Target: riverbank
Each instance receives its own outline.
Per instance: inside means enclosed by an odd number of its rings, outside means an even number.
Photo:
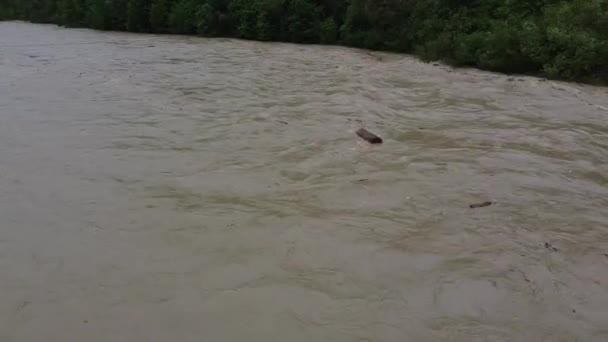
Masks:
[[[328,44],[413,54],[426,61],[443,61],[454,66],[470,66],[498,72],[532,74],[552,78],[606,84],[608,78],[608,0],[592,1],[575,0],[539,2],[521,1],[488,1],[464,5],[447,0],[423,0],[410,2],[366,0],[275,0],[129,0],[108,2],[104,0],[39,0],[34,6],[28,2],[8,0],[8,5],[0,10],[0,18],[53,23],[73,27],[86,27],[103,30],[198,35],[206,37],[229,37],[253,40]]]

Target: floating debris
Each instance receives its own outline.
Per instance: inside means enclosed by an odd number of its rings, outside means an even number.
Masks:
[[[470,204],[469,206],[471,209],[480,208],[486,207],[491,205],[494,204],[493,202],[489,201],[486,202],[474,204]]]
[[[544,245],[546,249],[547,249],[553,252],[557,252],[558,250],[558,249],[550,244],[551,243],[546,242]]]
[[[363,128],[360,128],[356,133],[357,135],[368,142],[372,144],[382,144],[383,140],[378,136],[370,132]]]
[[[361,123],[362,125],[363,121],[364,120],[358,119],[347,118],[347,121],[351,122],[355,121],[353,122]]]

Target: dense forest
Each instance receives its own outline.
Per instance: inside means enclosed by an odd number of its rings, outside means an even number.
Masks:
[[[235,37],[267,41],[280,41],[304,43],[340,44],[364,48],[413,53],[426,60],[442,60],[455,65],[465,65],[504,72],[541,74],[558,78],[608,82],[608,0],[262,0],[0,0],[0,20],[26,20],[34,22],[55,23],[71,27],[89,27],[101,30],[121,30],[139,32],[190,34],[211,37]]]

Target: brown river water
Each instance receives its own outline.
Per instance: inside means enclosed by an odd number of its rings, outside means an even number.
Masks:
[[[0,23],[0,341],[127,341],[290,341],[608,341],[608,88],[425,64],[410,57],[343,48],[186,37],[109,33],[12,22]],[[384,137],[383,145],[368,145],[354,133],[361,126]],[[469,204],[493,200],[494,205],[470,210]]]

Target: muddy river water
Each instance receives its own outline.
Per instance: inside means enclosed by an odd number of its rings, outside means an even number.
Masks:
[[[63,341],[290,341],[608,341],[608,88],[425,64],[411,57],[342,48],[185,37],[109,33],[12,22],[0,23],[0,342]],[[384,137],[384,145],[369,145],[354,134],[361,126]],[[493,200],[492,206],[470,210],[469,204]]]

